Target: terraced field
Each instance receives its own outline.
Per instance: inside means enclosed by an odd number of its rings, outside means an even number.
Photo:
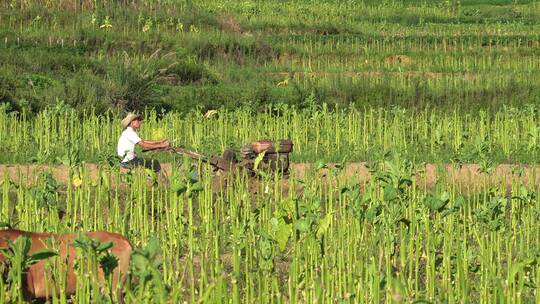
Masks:
[[[37,1],[16,0],[2,2],[0,12],[1,100],[16,110],[38,111],[52,105],[102,113],[108,110],[152,108],[188,112],[197,106],[202,110],[223,107],[234,109],[241,107],[260,110],[269,105],[286,105],[304,108],[325,103],[331,108],[398,106],[423,109],[427,106],[452,110],[456,107],[466,110],[498,109],[505,105],[521,106],[538,102],[540,31],[540,7],[537,1],[363,1],[355,2],[317,1],[267,1],[263,3],[248,1],[126,1],[128,5],[113,1]]]

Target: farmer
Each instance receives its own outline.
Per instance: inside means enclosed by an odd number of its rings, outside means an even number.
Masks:
[[[137,143],[142,149],[149,150],[169,147],[169,143],[166,139],[157,141],[151,140],[143,140],[138,136],[137,132],[140,127],[140,124],[142,120],[141,116],[130,112],[121,122],[122,128],[124,129],[118,141],[117,150],[118,155],[121,159],[121,166],[125,168],[132,168],[136,166],[145,166],[143,167],[153,170],[156,174],[161,170],[161,166],[157,160],[139,158],[134,152],[135,146]]]

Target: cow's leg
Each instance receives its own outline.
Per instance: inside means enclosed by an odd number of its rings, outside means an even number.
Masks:
[[[46,298],[50,296],[52,291],[50,286],[46,286],[47,283],[44,276],[45,271],[44,268],[43,261],[35,264],[29,267],[25,275],[25,279],[23,280],[27,283],[23,287],[23,294],[25,298],[29,299],[42,298]]]
[[[129,267],[132,250],[132,246],[127,239],[122,237],[114,241],[114,246],[111,251],[118,259],[118,264],[117,268],[113,272],[113,281],[112,283],[113,295],[116,294],[117,301],[120,303],[124,303],[123,293],[123,289],[126,283],[128,277]]]

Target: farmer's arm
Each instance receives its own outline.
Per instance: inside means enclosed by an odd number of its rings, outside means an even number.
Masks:
[[[161,148],[165,148],[169,147],[169,143],[168,140],[157,140],[159,141],[151,140],[143,140],[141,139],[138,143],[141,147],[142,149],[147,150],[157,149]]]

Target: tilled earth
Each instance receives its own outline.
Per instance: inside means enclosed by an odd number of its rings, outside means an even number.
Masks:
[[[459,167],[447,164],[427,164],[416,167],[415,179],[418,186],[430,188],[434,186],[436,182],[454,184],[464,190],[473,191],[481,187],[504,184],[509,191],[514,183],[520,183],[526,186],[540,185],[540,165],[534,166],[510,164],[500,164],[486,170],[481,170],[481,166],[477,164],[465,164]],[[347,164],[342,170],[332,172],[333,165],[329,165],[329,168],[313,172],[314,165],[310,163],[291,163],[291,169],[290,178],[301,181],[309,175],[315,174],[330,181],[337,178],[341,178],[362,184],[372,178],[366,163],[361,162]],[[14,165],[0,165],[0,181],[4,180],[7,173],[12,181],[29,185],[33,183],[40,172],[45,170],[50,171],[58,182],[65,185],[68,181],[68,169],[62,165],[29,164],[31,165],[12,164]],[[93,180],[98,180],[99,171],[98,164],[86,164],[84,172]],[[171,176],[172,164],[166,163],[161,165],[166,176]]]

